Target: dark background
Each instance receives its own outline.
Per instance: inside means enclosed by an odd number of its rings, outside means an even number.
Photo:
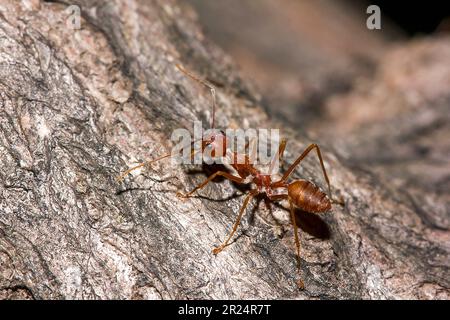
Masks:
[[[383,0],[379,1],[365,1],[366,5],[375,4],[379,6],[383,16],[387,17],[410,36],[414,36],[422,34],[428,34],[437,31],[448,31],[450,28],[450,13],[448,1],[419,1],[415,2],[409,1],[402,1]],[[349,0],[357,5],[357,2],[362,2],[359,0]]]

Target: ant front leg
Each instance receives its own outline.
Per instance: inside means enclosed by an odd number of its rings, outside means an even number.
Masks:
[[[240,177],[234,176],[226,172],[222,171],[217,171],[206,179],[206,180],[196,187],[191,191],[189,193],[185,194],[179,192],[178,191],[177,196],[183,198],[187,198],[191,196],[194,192],[202,188],[217,177],[217,176],[221,176],[229,180],[239,183],[242,183],[246,180]]]
[[[155,159],[151,160],[141,163],[138,165],[131,168],[119,175],[116,179],[119,183],[120,182],[125,179],[126,176],[132,172],[142,167],[146,166],[163,159],[168,158],[172,156],[171,154],[167,154],[167,155],[162,156]]]
[[[120,182],[125,179],[126,176],[132,172],[138,169],[164,159],[173,157],[175,155],[173,154],[166,154],[155,159],[149,160],[145,162],[143,162],[127,170],[121,174],[116,178],[116,181]],[[192,148],[190,155],[191,158],[197,154],[197,153],[203,151],[201,150],[196,151],[194,148],[194,143],[203,139],[199,139],[191,142],[191,150]]]
[[[252,190],[247,196],[244,201],[237,218],[233,226],[233,228],[226,240],[219,246],[213,249],[213,254],[217,254],[223,250],[226,247],[236,231],[239,225],[246,208],[251,199],[258,193],[256,190]]]

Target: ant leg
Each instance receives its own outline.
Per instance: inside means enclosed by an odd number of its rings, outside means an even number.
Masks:
[[[177,195],[178,197],[187,198],[191,196],[197,190],[202,188],[218,176],[222,176],[227,179],[238,183],[242,183],[246,180],[244,179],[233,175],[223,171],[217,171],[196,187],[191,191],[189,193],[185,194],[178,192]]]
[[[345,202],[343,197],[341,196],[340,195],[339,199],[330,199],[331,202],[335,204],[337,204],[344,207],[345,206]]]
[[[268,196],[268,197],[271,201],[275,201],[280,200],[288,199],[288,195],[286,194],[279,194],[275,195]]]
[[[298,234],[298,229],[295,218],[294,206],[291,200],[289,198],[290,209],[290,213],[292,222],[294,229],[294,237],[296,246],[297,254],[297,270],[299,277],[298,283],[299,287],[303,290],[304,288],[304,284],[301,278],[300,269],[300,242]]]
[[[166,154],[168,155],[165,155],[155,159],[141,163],[140,164],[136,166],[131,168],[124,172],[115,179],[119,182],[120,182],[130,173],[135,170],[150,164],[163,159],[171,156],[171,154]]]
[[[248,149],[249,164],[254,165],[257,158],[257,138],[253,137],[246,145],[244,150],[244,154]]]
[[[176,64],[176,67],[187,76],[210,89],[211,94],[212,98],[212,105],[211,124],[211,128],[214,129],[215,127],[215,119],[216,99],[216,95],[215,91],[216,91],[215,87],[210,83],[205,80],[203,80],[189,72],[180,64]]]
[[[297,270],[299,277],[298,285],[303,291],[304,287],[304,284],[301,278],[300,269],[300,241],[298,233],[298,228],[295,217],[295,212],[293,203],[289,196],[285,194],[281,194],[277,195],[273,195],[268,198],[272,201],[288,199],[289,201],[290,210],[291,222],[294,228],[294,236],[297,254],[296,253],[297,263]]]
[[[233,226],[233,228],[231,232],[225,241],[219,246],[213,249],[213,254],[217,254],[223,250],[226,247],[236,231],[240,223],[242,217],[248,204],[253,197],[257,194],[257,190],[252,190],[247,196],[245,199],[238,216]]]
[[[120,182],[130,173],[135,170],[163,159],[168,158],[174,156],[171,154],[166,154],[166,155],[141,163],[138,165],[129,169],[121,174],[115,179],[119,182]],[[197,153],[203,150],[199,150],[197,152],[194,148],[194,143],[202,139],[198,139],[191,142],[191,152],[190,156],[191,158]]]
[[[284,153],[287,141],[286,139],[282,139],[280,145],[279,144],[279,149],[277,154],[272,160],[270,164],[269,171],[270,175],[271,174],[274,172],[275,166],[278,163],[282,160],[283,154]]]
[[[287,142],[287,140],[283,138],[280,143],[278,152],[278,156],[279,160],[281,160],[283,156]]]
[[[330,199],[332,199],[330,182],[327,174],[326,171],[320,150],[319,146],[316,144],[312,144],[309,146],[304,151],[288,169],[283,176],[279,181],[274,183],[274,185],[278,185],[278,183],[284,182],[289,176],[293,171],[309,153],[311,151],[315,148],[320,162],[324,177],[328,187],[328,191]]]

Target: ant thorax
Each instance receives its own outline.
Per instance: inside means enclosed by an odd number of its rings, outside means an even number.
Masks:
[[[225,166],[229,172],[245,179],[241,182],[244,184],[251,184],[251,189],[257,190],[261,193],[265,193],[269,196],[281,194],[280,189],[273,189],[271,186],[272,182],[280,180],[281,176],[276,172],[271,174],[269,165],[263,165],[259,166],[252,160],[248,156],[236,153],[230,149],[226,149],[226,155],[221,160],[221,164]]]

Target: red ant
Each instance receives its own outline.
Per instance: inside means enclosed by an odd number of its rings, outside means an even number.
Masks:
[[[201,151],[204,151],[206,147],[212,147],[212,157],[217,150],[223,154],[228,152],[231,156],[230,166],[237,172],[237,176],[224,171],[218,171],[213,174],[187,194],[177,193],[177,197],[187,198],[191,196],[194,192],[202,188],[219,176],[223,177],[238,184],[247,184],[252,183],[255,187],[250,190],[247,195],[240,210],[237,218],[230,233],[224,242],[219,246],[213,249],[213,254],[218,254],[226,247],[236,231],[239,225],[248,203],[258,194],[264,194],[271,201],[288,200],[290,208],[290,216],[294,229],[294,234],[297,253],[297,269],[300,278],[298,284],[301,289],[305,288],[300,276],[300,243],[297,224],[295,218],[294,208],[296,207],[308,213],[320,213],[330,211],[332,202],[331,191],[329,179],[325,169],[319,146],[316,144],[312,144],[303,151],[303,152],[288,169],[279,180],[273,181],[271,174],[264,174],[252,165],[248,156],[244,154],[244,160],[242,164],[236,161],[238,154],[227,150],[227,138],[223,132],[213,134],[207,137],[203,137],[202,142]],[[313,149],[315,149],[328,187],[328,197],[320,188],[310,181],[299,179],[289,182],[287,181],[294,170],[301,162]],[[212,97],[212,111],[211,128],[214,128],[215,106],[216,106],[214,86],[188,72],[182,67],[177,65],[178,69],[196,81],[204,85],[210,89]],[[170,154],[143,163],[124,172],[118,179],[121,180],[132,171],[146,165],[171,156]],[[277,158],[272,159],[271,168],[272,168],[276,160],[281,160],[286,146],[286,140],[282,140],[279,147]],[[191,156],[195,153],[192,150]],[[335,201],[342,205],[342,202]],[[288,193],[279,193],[284,191]]]

